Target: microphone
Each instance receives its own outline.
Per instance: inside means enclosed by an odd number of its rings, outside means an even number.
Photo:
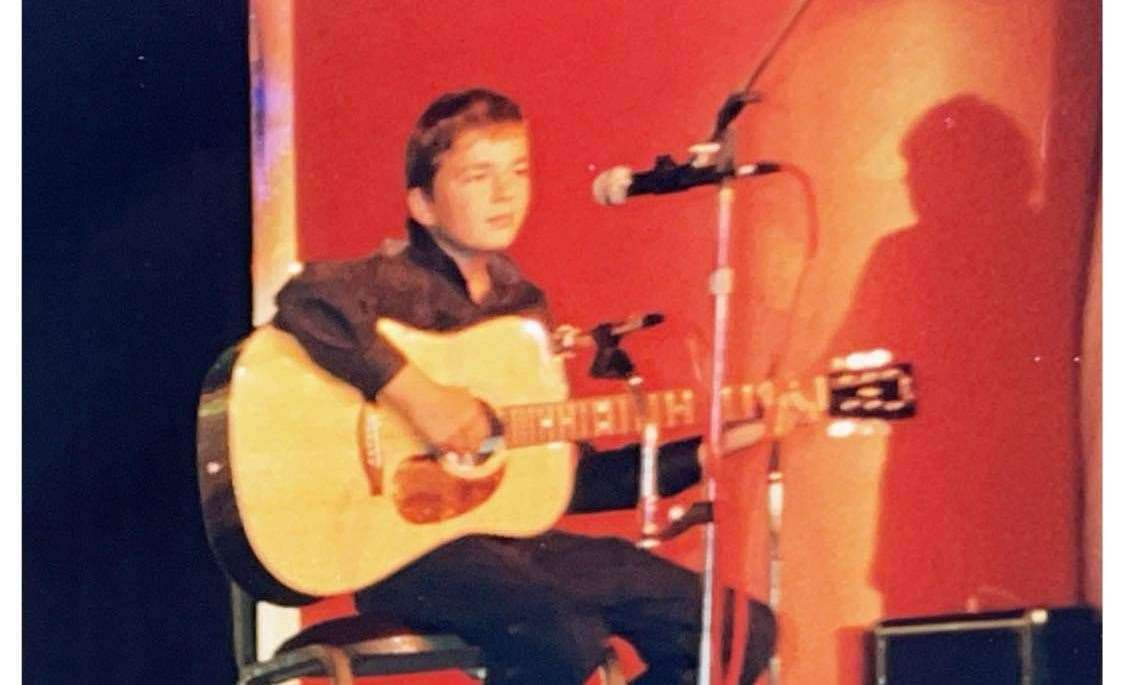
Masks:
[[[616,166],[598,175],[592,185],[593,201],[603,205],[624,205],[627,196],[650,194],[663,194],[677,192],[701,185],[715,184],[726,178],[735,178],[772,173],[780,171],[780,165],[773,162],[763,162],[735,167],[728,165],[714,165],[698,166],[691,162],[677,165],[670,156],[662,155],[656,159],[654,167],[649,171],[635,172],[627,166]]]

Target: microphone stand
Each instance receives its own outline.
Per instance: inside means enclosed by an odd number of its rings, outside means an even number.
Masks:
[[[715,269],[711,277],[710,290],[714,299],[714,332],[708,440],[708,458],[702,466],[706,501],[712,505],[717,491],[712,461],[722,455],[721,391],[725,373],[729,316],[729,297],[733,284],[733,272],[729,265],[730,228],[734,195],[732,176],[721,180],[718,196]],[[733,168],[733,146],[728,127],[748,103],[760,101],[760,95],[752,89],[782,45],[789,39],[812,0],[795,0],[791,13],[772,42],[767,46],[744,87],[729,97],[720,108],[710,142],[696,147],[706,149],[718,142],[722,162]],[[771,448],[766,498],[769,544],[768,564],[769,606],[776,611],[780,598],[780,533],[783,499],[783,484],[779,445],[775,442]],[[698,685],[713,685],[712,662],[716,653],[712,644],[715,548],[715,525],[713,516],[706,522],[704,541],[704,569]],[[769,660],[768,677],[771,685],[780,685],[780,660],[776,654]],[[732,644],[732,662],[729,668],[741,670],[741,663],[733,663],[733,655],[741,652]]]
[[[642,523],[644,542],[654,544],[698,523],[704,523],[704,557],[701,620],[697,685],[718,685],[712,673],[718,652],[713,643],[716,540],[714,506],[717,490],[714,464],[723,454],[722,388],[725,377],[729,327],[729,302],[735,275],[730,265],[731,221],[735,196],[733,180],[740,177],[779,171],[779,164],[769,163],[739,167],[734,164],[733,136],[728,127],[747,104],[760,101],[760,95],[751,89],[780,48],[791,35],[812,0],[794,0],[793,10],[777,36],[767,47],[745,86],[727,99],[719,110],[713,132],[708,140],[690,148],[693,155],[688,165],[677,165],[668,157],[659,157],[651,172],[629,176],[629,194],[677,192],[697,185],[718,184],[715,265],[709,280],[709,290],[713,298],[713,346],[706,458],[701,460],[704,501],[693,505],[691,511],[653,538],[652,508],[644,502],[655,502],[652,484],[656,434],[646,428],[642,464],[641,493]],[[771,451],[766,499],[769,539],[769,606],[776,610],[780,592],[780,530],[783,492],[780,451],[775,441]],[[769,678],[771,685],[780,683],[780,662],[775,654],[770,660]],[[600,192],[595,183],[595,198],[602,203],[620,204],[624,196],[614,199],[614,193]],[[742,652],[738,645],[732,645],[731,672],[742,672],[736,656]],[[640,399],[638,378],[634,388],[634,402]],[[644,421],[643,408],[638,404],[640,415]]]
[[[593,378],[624,379],[642,427],[638,492],[638,506],[642,537],[636,545],[642,548],[652,548],[660,543],[660,529],[656,519],[659,504],[658,481],[658,470],[659,426],[656,416],[650,412],[644,391],[644,381],[628,355],[620,346],[622,333],[616,333],[612,324],[601,324],[588,333],[598,348],[588,374]],[[643,320],[650,326],[663,320],[663,315],[647,315]]]
[[[717,216],[715,262],[709,281],[709,290],[713,298],[713,344],[707,442],[709,446],[708,455],[701,465],[705,500],[713,505],[717,494],[715,462],[722,454],[722,431],[723,425],[721,393],[725,377],[729,327],[729,300],[733,287],[734,273],[730,265],[731,221],[735,192],[732,180],[725,177],[720,184],[717,196]],[[712,637],[715,582],[716,530],[713,516],[704,525],[703,594],[697,682],[701,685],[713,685],[712,669],[716,651]],[[720,164],[733,164],[733,150],[732,137],[728,131],[716,131],[719,140],[717,154],[721,156]]]
[[[687,165],[675,165],[669,156],[659,159],[652,172],[645,175],[646,192],[672,192],[703,184],[718,185],[715,264],[709,280],[709,290],[713,298],[713,348],[709,394],[709,416],[706,440],[709,455],[701,461],[702,481],[704,485],[704,500],[664,531],[659,531],[653,520],[657,498],[655,483],[655,460],[657,433],[653,424],[647,419],[640,391],[641,379],[633,375],[631,366],[618,365],[616,378],[628,378],[644,428],[641,470],[642,547],[650,547],[681,532],[685,528],[701,522],[704,526],[704,559],[698,677],[698,685],[717,685],[712,674],[718,651],[713,643],[712,631],[714,619],[716,536],[714,513],[717,485],[714,464],[723,453],[722,389],[726,374],[726,360],[728,348],[730,295],[733,288],[734,272],[730,265],[731,228],[735,193],[733,180],[741,177],[769,173],[780,170],[779,164],[768,162],[740,167],[735,164],[733,134],[727,127],[748,103],[759,101],[757,93],[739,92],[729,97],[720,110],[714,131],[709,140],[691,147],[692,157]],[[599,354],[620,354],[612,340],[598,340]],[[731,668],[740,670],[742,664],[732,664]]]
[[[713,513],[717,491],[715,463],[723,454],[722,388],[725,379],[729,337],[729,303],[734,281],[734,271],[730,265],[731,230],[735,192],[733,181],[752,169],[757,173],[770,173],[781,168],[773,163],[737,167],[734,157],[734,136],[729,126],[747,104],[760,102],[761,96],[750,89],[757,73],[745,89],[729,96],[720,109],[710,141],[692,147],[694,165],[713,162],[719,170],[737,170],[732,173],[722,173],[717,194],[717,218],[714,267],[709,280],[709,290],[713,299],[713,349],[709,400],[708,457],[701,466],[705,501]],[[703,594],[697,685],[716,685],[714,662],[719,654],[713,639],[715,586],[716,524],[713,514],[705,521],[704,540]],[[777,585],[780,562],[778,558],[782,488],[777,443],[773,447],[766,498],[770,541],[769,556],[769,606],[776,609],[779,592]],[[732,645],[728,671],[741,675],[741,645]],[[770,657],[769,680],[774,685],[779,682],[778,659]],[[797,18],[807,4],[806,0],[792,20]],[[745,601],[736,591],[734,601]],[[733,635],[740,633],[736,626]],[[792,29],[792,21],[785,31]]]
[[[745,86],[727,98],[718,113],[710,139],[691,148],[693,155],[688,165],[675,165],[669,157],[658,158],[652,171],[631,177],[632,194],[673,192],[704,184],[718,184],[715,265],[709,281],[709,289],[714,301],[713,346],[706,459],[701,460],[704,501],[692,506],[692,510],[664,531],[653,536],[655,433],[647,423],[642,451],[641,503],[643,544],[650,546],[698,523],[704,523],[704,558],[699,659],[697,674],[697,685],[718,685],[712,673],[719,650],[713,645],[716,539],[714,507],[717,490],[714,464],[723,454],[722,386],[725,378],[729,327],[729,301],[735,275],[730,265],[731,221],[735,196],[733,180],[739,177],[779,171],[778,164],[768,163],[739,167],[735,165],[733,139],[729,126],[747,104],[760,101],[760,95],[751,89],[781,47],[791,35],[812,0],[794,0],[793,10],[775,39],[768,45]],[[766,497],[769,539],[769,606],[776,610],[780,594],[780,533],[783,487],[779,448],[775,441],[771,451]],[[771,685],[780,683],[780,662],[775,654],[770,660],[769,677]],[[631,386],[640,416],[645,419],[638,378]],[[738,645],[732,645],[732,672],[742,672],[735,656],[742,652]]]

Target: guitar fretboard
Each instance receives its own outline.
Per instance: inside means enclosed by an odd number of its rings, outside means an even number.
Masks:
[[[643,417],[631,394],[617,394],[570,400],[564,402],[511,406],[497,409],[498,417],[505,426],[504,439],[508,447],[519,447],[559,441],[573,441],[640,433]],[[813,379],[811,398],[801,392],[795,382],[781,392],[772,381],[727,387],[722,390],[722,413],[724,422],[751,420],[761,418],[766,410],[778,404],[786,404],[805,413],[825,413],[829,403],[827,380],[821,376]],[[700,407],[694,392],[687,389],[643,393],[645,414],[663,429],[671,429],[694,426],[704,418],[705,408]]]

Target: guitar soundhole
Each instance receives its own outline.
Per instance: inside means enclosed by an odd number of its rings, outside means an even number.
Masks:
[[[399,513],[407,520],[413,523],[431,523],[453,518],[477,507],[495,492],[504,474],[503,467],[485,477],[477,479],[462,479],[450,474],[431,456],[417,456],[400,463],[394,474],[394,501]]]

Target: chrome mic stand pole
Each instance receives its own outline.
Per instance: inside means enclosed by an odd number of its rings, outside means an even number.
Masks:
[[[598,347],[590,371],[591,377],[624,379],[642,429],[638,491],[638,505],[641,533],[637,546],[646,549],[654,547],[660,543],[660,527],[657,520],[659,502],[658,481],[659,467],[658,463],[660,430],[657,412],[651,411],[644,389],[644,381],[626,352],[619,345],[622,333],[615,333],[612,324],[601,324],[587,333]],[[662,314],[654,313],[639,319],[646,328],[663,320]]]
[[[658,475],[659,426],[654,415],[649,412],[643,388],[643,379],[635,374],[626,379],[628,387],[643,427],[640,449],[640,460],[638,498],[641,537],[637,544],[639,548],[650,549],[661,543],[658,535],[660,528],[657,522],[657,512],[659,504]]]
[[[766,488],[769,555],[767,568],[768,586],[768,607],[777,615],[781,594],[780,584],[782,565],[780,550],[780,539],[783,505],[784,484],[780,461],[781,457],[779,443],[774,441],[771,446],[767,487]],[[768,682],[772,685],[781,685],[780,658],[776,652],[770,657],[768,671]]]
[[[729,321],[729,297],[733,287],[733,271],[729,265],[731,218],[735,193],[731,178],[719,184],[715,268],[710,277],[709,289],[714,299],[713,344],[708,433],[708,457],[703,465],[705,501],[714,502],[717,492],[714,464],[722,454],[722,430],[723,424],[721,395],[725,374]],[[714,653],[712,635],[715,581],[716,532],[713,518],[704,525],[704,545],[703,593],[698,678],[699,685],[715,685],[712,674]]]
[[[626,166],[602,173],[594,185],[595,200],[608,204],[621,204],[626,194],[670,193],[705,184],[718,184],[718,194],[715,267],[709,279],[709,289],[714,299],[713,347],[707,440],[708,454],[701,464],[704,499],[656,538],[661,538],[700,522],[705,523],[701,623],[697,685],[717,685],[712,674],[716,654],[711,633],[714,619],[716,536],[713,506],[717,491],[714,465],[723,453],[722,389],[725,378],[729,323],[729,298],[733,288],[734,274],[730,264],[731,229],[734,197],[733,181],[741,177],[774,173],[781,167],[773,162],[737,166],[734,162],[733,136],[728,127],[746,105],[761,99],[757,93],[747,90],[731,95],[720,109],[714,131],[708,141],[691,147],[692,157],[688,164],[676,165],[668,155],[659,157],[652,171],[634,175]],[[650,504],[654,502],[654,436],[650,428],[645,430],[647,450],[643,450],[641,486],[642,525],[645,529],[644,547],[657,543],[647,533],[655,528]]]
[[[708,457],[703,466],[706,502],[713,503],[716,495],[716,485],[713,464],[722,454],[722,435],[721,394],[725,371],[729,316],[729,298],[733,284],[733,272],[729,265],[730,226],[734,196],[732,178],[728,177],[721,181],[718,197],[718,227],[716,239],[716,266],[710,280],[710,290],[714,298],[714,333],[708,440]],[[715,129],[709,142],[699,146],[702,155],[716,154],[733,168],[733,145],[727,127],[738,115],[745,104],[759,100],[752,88],[779,49],[791,35],[812,0],[795,0],[792,12],[781,31],[766,49],[744,88],[726,101],[720,110]],[[698,685],[715,685],[712,677],[713,659],[711,629],[713,621],[715,546],[715,525],[713,514],[706,523],[705,532],[703,600]],[[776,442],[771,462],[769,487],[767,493],[770,515],[770,605],[775,608],[778,596],[777,573],[780,569],[779,546],[781,494],[781,474]],[[779,682],[778,663],[776,656],[771,658],[770,681],[775,685]]]

